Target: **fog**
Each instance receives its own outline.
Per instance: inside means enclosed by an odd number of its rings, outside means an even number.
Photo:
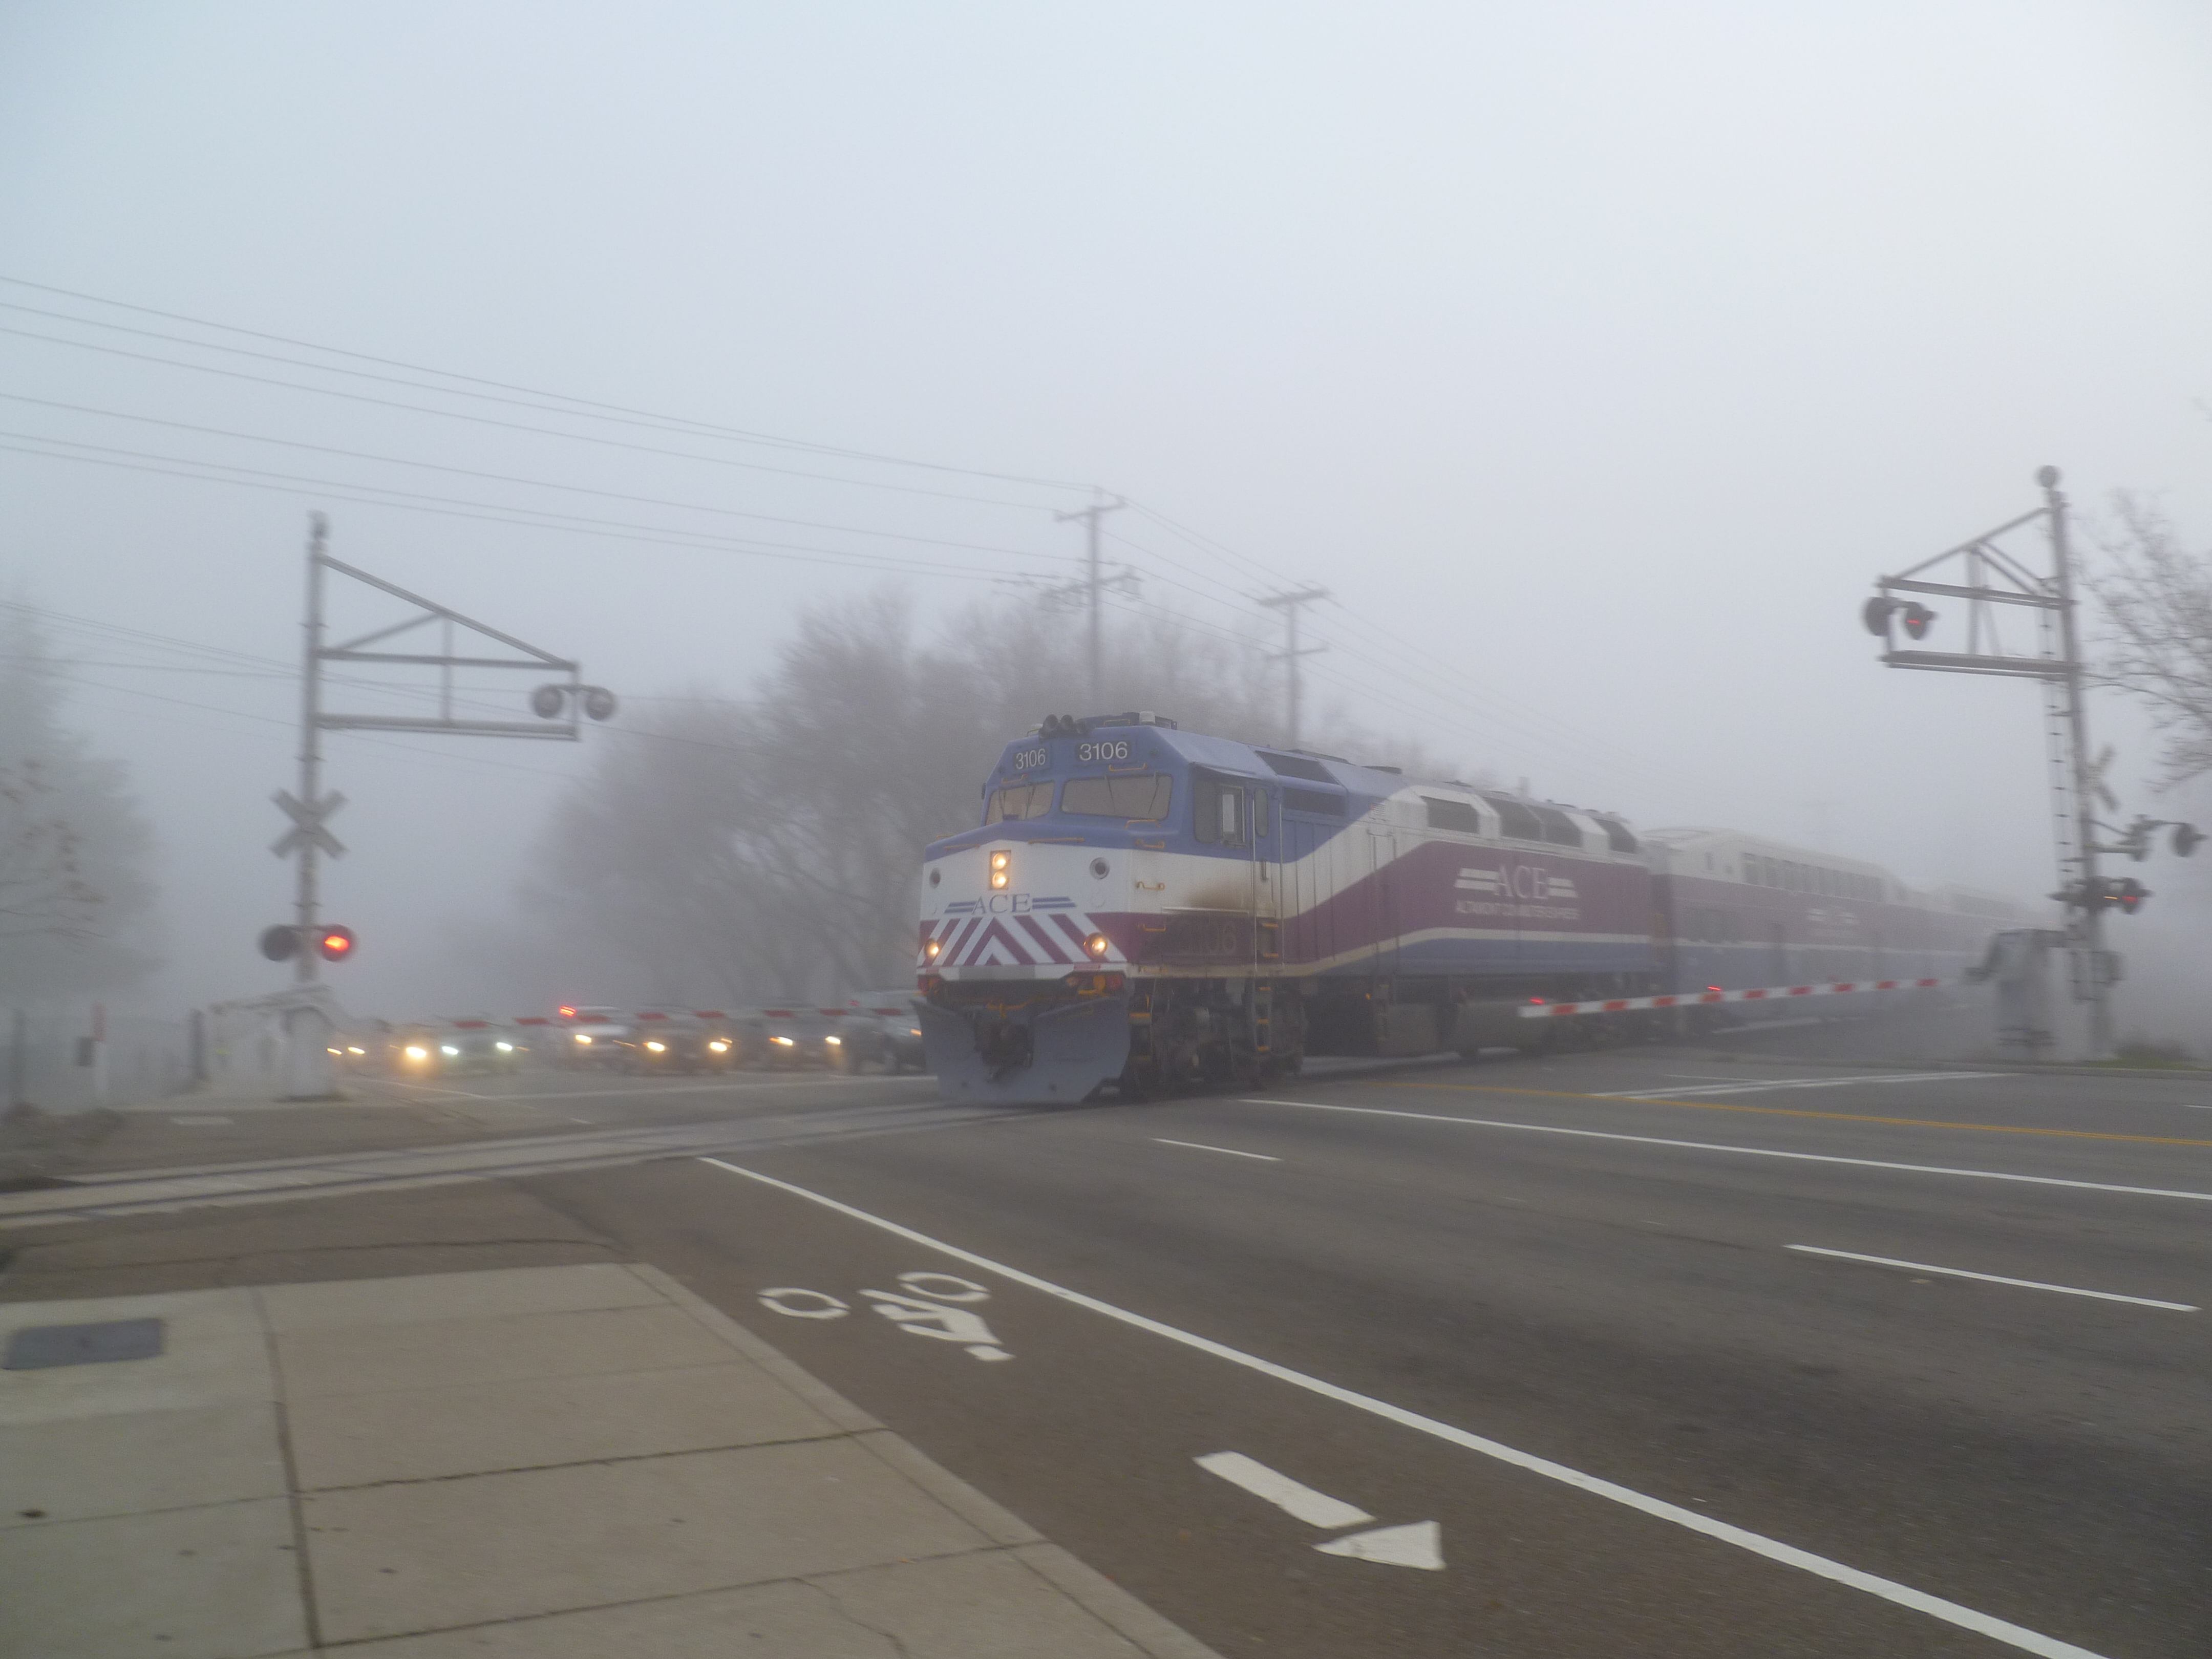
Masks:
[[[127,768],[157,836],[166,968],[136,995],[174,1008],[280,985],[252,943],[289,899],[270,792],[291,786],[306,515],[326,511],[337,556],[584,665],[637,722],[665,700],[747,692],[808,609],[853,605],[893,583],[933,635],[982,598],[1032,603],[1077,573],[1082,528],[1054,516],[1108,498],[1106,559],[1135,573],[1109,624],[1170,614],[1231,656],[1280,626],[1254,596],[1298,584],[1332,591],[1304,619],[1314,720],[1650,823],[1723,823],[2027,899],[2053,884],[2038,695],[2027,684],[1886,671],[1856,615],[1870,582],[2033,507],[2044,463],[2093,517],[2122,489],[2158,498],[2191,546],[2212,544],[2212,17],[2190,3],[1916,5],[901,8],[83,6],[0,8],[0,576],[50,622],[74,687],[68,719]],[[577,744],[331,734],[326,781],[348,796],[326,908],[362,939],[336,979],[349,1006],[392,1016],[506,1006],[544,981],[501,954],[556,803],[589,770],[603,728]],[[2197,945],[2212,915],[2212,861],[2137,872],[2158,896],[2114,939],[2137,963],[2120,1024],[2212,1039]],[[2091,715],[2127,810],[2212,820],[2212,791],[2153,795],[2156,745],[2138,712],[2103,693]],[[520,685],[475,676],[463,694],[520,714]],[[595,963],[553,963],[587,998]]]

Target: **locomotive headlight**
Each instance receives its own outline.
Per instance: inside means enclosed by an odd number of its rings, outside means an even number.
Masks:
[[[1110,948],[1110,941],[1103,933],[1094,933],[1086,939],[1085,947],[1090,955],[1097,959],[1103,959]]]
[[[930,939],[924,946],[924,953],[927,959],[933,962],[941,952],[942,942],[937,939]]]
[[[644,1045],[649,1052],[657,1053],[665,1052],[665,1045],[659,1041],[649,1041]]]
[[[1010,853],[1000,851],[989,854],[989,885],[994,890],[1004,890],[1010,883]]]

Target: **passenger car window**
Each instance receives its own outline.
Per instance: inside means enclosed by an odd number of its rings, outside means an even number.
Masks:
[[[1537,815],[1528,805],[1509,796],[1486,794],[1481,797],[1498,812],[1503,835],[1526,840],[1545,840],[1544,828]]]
[[[1429,829],[1480,835],[1483,827],[1480,812],[1471,803],[1437,798],[1423,797]]]

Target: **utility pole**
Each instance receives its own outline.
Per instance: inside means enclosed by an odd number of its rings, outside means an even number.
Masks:
[[[2109,1059],[2112,1053],[2112,988],[2119,975],[2119,962],[2104,948],[2103,908],[2114,901],[2130,910],[2146,894],[2110,894],[2097,869],[2098,853],[2125,851],[2140,859],[2154,822],[2142,819],[2132,840],[2111,848],[2099,845],[2095,800],[2110,795],[2090,755],[2084,692],[2087,670],[2081,658],[2065,500],[2057,468],[2045,465],[2036,475],[2045,504],[1893,576],[1881,577],[1862,614],[1865,626],[1886,643],[1881,660],[1892,667],[2034,679],[2043,685],[2060,890],[2052,896],[2065,906],[2072,996],[2087,1006],[2089,1059]],[[1899,627],[1911,643],[1923,640],[1937,619],[1936,611],[1900,594],[1943,596],[1966,602],[1966,651],[1938,652],[1903,647],[1895,636]],[[1997,544],[2001,538],[2039,520],[2045,520],[2053,569],[2047,577]],[[2037,619],[2040,648],[2033,655],[2008,647],[2001,636],[1999,617],[2006,606],[2026,611]],[[2174,848],[2185,856],[2201,837],[2191,825],[2176,825]],[[1960,566],[1960,581],[1929,579],[1952,560]]]
[[[286,1042],[285,1097],[302,1100],[327,1098],[332,1092],[327,1049],[330,1024],[314,994],[322,956],[313,945],[318,925],[319,853],[327,847],[336,856],[343,851],[321,823],[342,801],[322,802],[319,789],[321,763],[320,677],[324,623],[325,569],[328,524],[324,514],[310,514],[301,682],[301,717],[296,799],[314,822],[308,832],[296,836],[295,919],[298,943],[292,954],[299,1000],[283,1014]]]
[[[1301,606],[1330,597],[1327,589],[1310,588],[1300,591],[1261,597],[1255,601],[1262,606],[1282,611],[1286,629],[1285,647],[1282,652],[1269,654],[1268,660],[1285,662],[1287,668],[1288,747],[1297,749],[1300,740],[1301,675],[1298,659],[1306,655],[1317,654],[1328,648],[1324,645],[1301,648],[1298,642],[1298,621]]]
[[[2071,750],[2070,770],[2081,891],[2086,899],[2100,892],[2092,770],[2084,694],[2084,665],[2080,653],[2065,495],[2059,490],[2059,469],[2046,465],[2036,476],[2043,489],[2057,599],[2058,658],[2064,666],[2062,692]],[[2087,902],[2069,910],[2076,997],[2087,988],[2090,1058],[2102,1060],[2114,1054],[2111,982],[2113,976],[2106,969],[2101,906]]]
[[[1088,595],[1088,691],[1095,712],[1102,697],[1102,591],[1109,584],[1101,575],[1101,519],[1104,514],[1126,507],[1126,501],[1117,497],[1110,502],[1100,501],[1081,509],[1055,513],[1055,520],[1060,523],[1082,519],[1086,524],[1086,574],[1083,580],[1059,591],[1080,590]],[[1125,583],[1128,579],[1126,574],[1112,580],[1116,583]]]

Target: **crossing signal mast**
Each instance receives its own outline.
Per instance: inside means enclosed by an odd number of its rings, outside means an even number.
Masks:
[[[2053,896],[2066,907],[2073,996],[2088,1006],[2090,1058],[2106,1059],[2112,1054],[2112,987],[2120,979],[2120,958],[2103,947],[2102,915],[2112,908],[2130,915],[2152,895],[2135,878],[2105,879],[2096,866],[2100,854],[2145,859],[2155,829],[2172,827],[2172,851],[2187,857],[2205,837],[2191,825],[2139,817],[2108,844],[2097,836],[2115,833],[2093,816],[2095,805],[2118,805],[2102,775],[2112,757],[2109,748],[2092,762],[2085,708],[2086,668],[2081,655],[2066,501],[2057,467],[2045,465],[2037,473],[2044,505],[1893,576],[1881,577],[1861,613],[1865,628],[1886,643],[1881,662],[1894,668],[2030,678],[2043,685],[2048,762],[2060,884]],[[1938,618],[1921,595],[1966,601],[1966,649],[1958,653],[1917,649]],[[1999,542],[2040,521],[2045,527],[2052,569],[2046,576]],[[2033,654],[2007,647],[1999,629],[2003,617],[2024,611],[2033,622],[2037,644]]]
[[[319,512],[310,515],[297,792],[278,790],[273,798],[291,824],[270,848],[278,857],[297,860],[293,922],[265,928],[258,942],[264,957],[294,963],[294,983],[283,1010],[287,1042],[285,1098],[307,1101],[333,1097],[328,1059],[331,1015],[319,981],[321,963],[349,960],[357,946],[353,929],[319,919],[319,861],[347,850],[326,826],[346,798],[321,789],[322,733],[331,730],[386,731],[575,741],[580,737],[580,718],[605,721],[617,712],[616,698],[606,688],[582,684],[579,663],[548,653],[333,557],[327,550],[328,520]],[[435,715],[332,712],[325,705],[324,665],[334,662],[388,669],[437,671]],[[532,720],[486,719],[457,714],[454,671],[519,671],[545,679],[527,698]],[[414,613],[334,645],[325,642],[326,586],[334,574],[413,608]],[[437,629],[437,649],[393,649],[399,637],[423,629]]]

